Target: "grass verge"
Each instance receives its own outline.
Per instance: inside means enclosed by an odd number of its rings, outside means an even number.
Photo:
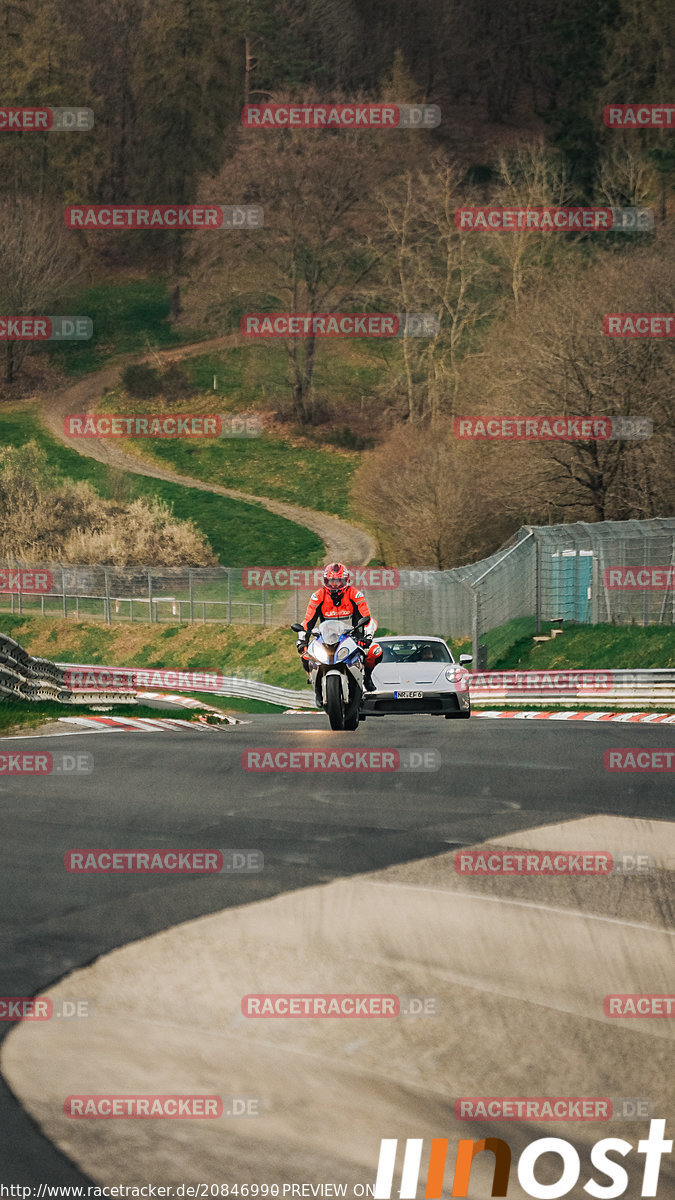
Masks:
[[[675,626],[617,626],[609,624],[599,624],[594,626],[566,625],[562,633],[549,641],[534,643],[531,636],[518,638],[508,651],[494,662],[494,668],[539,670],[543,669],[653,669],[675,667]],[[542,629],[542,637],[550,632],[550,624],[546,623]]]
[[[305,677],[295,646],[295,636],[286,628],[232,625],[200,625],[162,626],[143,624],[109,626],[91,622],[0,614],[0,631],[12,636],[33,655],[65,662],[191,671],[207,671],[243,676],[251,669],[262,672],[264,683],[297,689],[306,688]]]
[[[15,731],[20,732],[41,726],[46,722],[57,721],[60,717],[71,716],[90,716],[96,714],[89,705],[70,705],[47,701],[41,702],[7,700],[0,700],[0,734],[9,734]],[[106,705],[106,715],[159,718],[166,716],[176,716],[189,720],[196,719],[196,710],[187,709],[172,713],[164,712],[146,705]]]

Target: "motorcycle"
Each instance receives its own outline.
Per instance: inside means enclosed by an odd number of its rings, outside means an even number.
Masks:
[[[369,621],[369,617],[361,617],[353,626],[350,621],[341,619],[329,619],[321,622],[312,640],[307,643],[307,652],[310,664],[309,681],[314,687],[317,706],[327,713],[332,730],[355,730],[359,723],[359,711],[364,689],[364,663],[367,651],[354,637]],[[292,624],[291,629],[297,633],[304,632],[302,624]]]

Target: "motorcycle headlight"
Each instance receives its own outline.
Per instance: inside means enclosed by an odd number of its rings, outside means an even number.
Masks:
[[[335,662],[340,661],[347,657],[350,652],[350,648],[347,646],[342,646],[337,652],[335,656]]]
[[[315,641],[310,648],[309,653],[313,657],[318,661],[325,664],[329,662],[329,655],[325,646],[320,642]]]

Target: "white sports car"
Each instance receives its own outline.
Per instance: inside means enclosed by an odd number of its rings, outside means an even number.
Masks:
[[[439,637],[405,635],[400,637],[386,636],[375,639],[382,648],[382,657],[373,670],[372,679],[376,691],[364,693],[360,713],[361,718],[396,713],[406,714],[423,713],[442,715],[447,719],[457,718],[468,719],[471,713],[469,686],[470,675],[464,664],[472,661],[472,655],[461,655],[457,664],[445,641]]]

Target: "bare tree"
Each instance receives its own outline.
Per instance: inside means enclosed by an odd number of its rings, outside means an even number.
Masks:
[[[563,161],[544,146],[541,140],[501,154],[498,161],[498,175],[492,203],[505,207],[537,207],[560,206],[568,202],[571,192]],[[514,228],[491,238],[491,252],[506,271],[514,304],[516,309],[528,284],[556,255],[561,256],[567,249],[568,235],[556,243],[556,235]]]
[[[74,248],[52,207],[24,198],[0,202],[0,311],[7,315],[35,315],[48,312],[48,306],[59,297],[67,286],[72,286],[78,272],[78,262]],[[30,344],[11,340],[6,342],[5,383],[11,385]]]
[[[500,468],[493,447],[464,446],[456,442],[447,423],[443,421],[426,427],[398,428],[376,449],[367,455],[355,478],[354,499],[362,511],[367,511],[380,532],[383,553],[387,559],[403,566],[422,566],[446,569],[481,556],[497,548],[515,527],[503,513],[500,497]]]
[[[609,251],[588,265],[579,256],[569,260],[522,302],[517,313],[493,328],[474,378],[466,381],[467,394],[473,394],[472,411],[487,414],[643,417],[653,421],[654,435],[646,440],[599,440],[511,444],[513,468],[510,492],[512,507],[522,509],[523,483],[526,479],[531,519],[623,519],[654,516],[669,511],[675,498],[672,471],[675,392],[669,373],[670,347],[664,339],[623,339],[606,336],[601,329],[604,312],[668,312],[675,258],[675,242],[664,235],[653,245],[621,257]]]
[[[630,136],[617,131],[617,137],[609,146],[598,165],[598,189],[603,199],[611,206],[641,206],[658,197],[659,185],[658,171],[641,147]]]
[[[186,313],[219,324],[230,309],[258,303],[261,292],[275,300],[275,309],[296,314],[338,311],[367,299],[367,285],[382,254],[382,232],[375,223],[368,198],[373,188],[393,166],[391,135],[346,131],[244,131],[238,151],[219,175],[203,187],[212,195],[225,196],[229,202],[259,203],[265,207],[265,228],[241,234],[224,233],[222,241],[210,234],[200,240],[193,260]],[[293,410],[300,423],[311,423],[315,414],[316,398],[314,382],[318,343],[311,331],[309,336],[285,338],[283,343],[287,358]]]
[[[463,169],[457,164],[438,157],[427,171],[409,171],[381,195],[391,247],[388,257],[391,294],[396,307],[402,311],[431,312],[438,317],[441,334],[432,340],[403,338],[403,389],[405,396],[405,418],[410,422],[436,418],[453,413],[460,384],[460,365],[471,346],[477,323],[495,307],[486,285],[492,273],[476,236],[456,229],[454,222],[455,208],[465,202],[465,190],[462,186]]]

